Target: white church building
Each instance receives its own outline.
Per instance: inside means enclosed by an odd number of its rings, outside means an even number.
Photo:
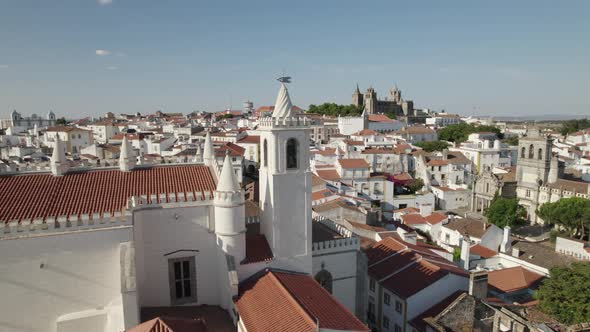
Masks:
[[[362,318],[365,310],[358,307],[356,279],[356,261],[351,262],[360,244],[356,237],[325,220],[312,220],[311,199],[311,174],[309,164],[309,120],[294,114],[287,88],[282,83],[272,117],[260,119],[261,152],[259,213],[247,217],[243,192],[228,155],[221,167],[217,164],[211,137],[207,134],[203,150],[192,164],[138,165],[127,138],[123,138],[119,167],[87,169],[70,168],[65,156],[63,142],[57,139],[51,162],[51,173],[36,172],[0,175],[0,220],[5,225],[0,237],[0,332],[72,332],[76,331],[111,332],[128,330],[142,322],[142,312],[147,308],[216,306],[226,311],[237,331],[291,330],[296,331],[365,331],[369,330],[353,313]],[[336,235],[312,239],[312,228],[320,224]]]

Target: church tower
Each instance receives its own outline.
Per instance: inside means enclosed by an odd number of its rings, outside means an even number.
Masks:
[[[352,96],[352,104],[358,107],[363,106],[363,96],[361,93],[357,83],[356,88]]]
[[[519,139],[517,166],[516,170],[517,184],[517,197],[520,203],[526,208],[528,217],[532,224],[537,222],[536,211],[539,199],[540,186],[548,184],[552,161],[552,152],[553,139],[542,135],[538,130],[532,130],[527,133],[527,135]]]
[[[272,117],[261,118],[259,129],[261,133],[262,154],[260,172],[260,189],[261,231],[266,237],[275,257],[275,261],[280,261],[283,266],[303,272],[311,273],[311,173],[309,165],[309,159],[310,121],[304,117],[297,116],[293,113],[291,100],[285,83],[281,84]]]
[[[375,91],[372,86],[370,87],[369,87],[365,93],[364,99],[364,103],[365,109],[368,113],[369,114],[376,114],[377,99],[377,95]]]

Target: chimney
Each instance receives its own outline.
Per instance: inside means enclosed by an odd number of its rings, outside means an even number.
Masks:
[[[512,256],[518,258],[520,256],[520,252],[519,248],[512,248]]]
[[[503,230],[503,237],[502,241],[500,245],[500,252],[507,254],[511,249],[510,232],[511,228],[508,226],[506,226]]]
[[[488,288],[488,272],[484,270],[475,271],[470,273],[469,284],[469,295],[473,296],[478,299],[483,299],[487,298]]]
[[[461,256],[460,254],[461,261],[461,265],[465,270],[469,270],[470,256],[470,242],[468,237],[464,236],[461,240]]]
[[[420,206],[419,207],[421,216],[424,217],[431,215],[433,211],[432,205],[430,204],[420,204]]]

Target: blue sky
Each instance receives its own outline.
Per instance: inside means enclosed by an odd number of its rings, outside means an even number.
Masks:
[[[288,1],[106,0],[0,0],[0,117],[6,117],[13,108],[24,114],[45,114],[49,109],[70,118],[114,112],[151,112],[158,110],[187,113],[193,110],[219,111],[229,107],[239,108],[244,100],[251,99],[256,106],[272,104],[279,88],[275,79],[283,70],[294,77],[290,89],[294,103],[303,107],[328,101],[349,104],[356,82],[364,90],[371,84],[382,97],[396,83],[402,90],[405,98],[414,100],[416,106],[478,115],[590,114],[590,1],[370,1]]]

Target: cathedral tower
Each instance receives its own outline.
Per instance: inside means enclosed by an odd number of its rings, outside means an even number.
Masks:
[[[361,93],[357,84],[356,88],[352,96],[352,104],[358,107],[363,106],[363,96]]]
[[[369,114],[376,114],[377,102],[377,95],[375,91],[372,86],[370,87],[369,87],[365,93],[364,99],[364,103],[365,109]]]
[[[303,117],[296,116],[293,112],[290,97],[286,86],[282,82],[279,92],[272,117],[262,118],[260,122],[262,153],[260,172],[260,189],[261,229],[268,241],[276,260],[287,261],[288,267],[302,272],[311,273],[311,172],[309,166],[309,120]]]
[[[519,139],[517,166],[516,172],[517,182],[517,197],[520,203],[526,208],[529,219],[533,224],[537,221],[536,214],[540,186],[545,185],[548,183],[552,159],[552,152],[553,139],[543,136],[538,130],[528,132],[526,136]]]

